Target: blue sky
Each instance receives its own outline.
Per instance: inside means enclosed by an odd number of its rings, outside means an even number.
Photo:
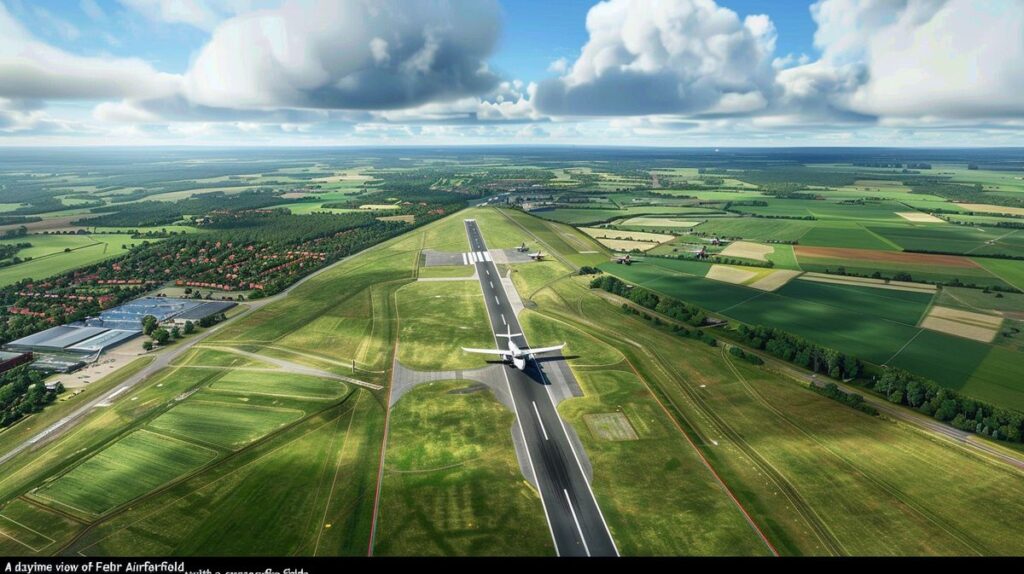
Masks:
[[[1024,117],[1024,46],[1017,40],[1024,25],[1024,3],[1013,0],[775,0],[556,0],[0,0],[0,145],[92,145],[98,143],[187,144],[594,143],[642,145],[1021,145]]]

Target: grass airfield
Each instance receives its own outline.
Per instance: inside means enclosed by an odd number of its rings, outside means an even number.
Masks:
[[[508,266],[512,280],[528,306],[521,319],[530,339],[567,341],[566,355],[587,396],[562,402],[559,412],[576,430],[595,469],[592,486],[622,554],[768,555],[1001,554],[1024,553],[1015,519],[1024,512],[1024,485],[1020,473],[900,423],[866,415],[807,390],[777,365],[757,367],[735,361],[721,349],[681,337],[622,311],[615,297],[589,290],[572,266],[607,263],[609,252],[568,226],[513,212],[473,208],[382,244],[315,276],[281,300],[232,321],[194,350],[109,407],[98,409],[62,438],[6,463],[0,482],[0,554],[160,555],[260,554],[365,555],[372,545],[374,554],[551,554],[552,546],[537,496],[519,474],[509,434],[513,416],[485,390],[473,390],[470,381],[437,382],[412,389],[386,415],[387,391],[395,348],[402,363],[425,370],[479,367],[455,347],[492,345],[476,281],[417,282],[421,249],[465,251],[464,217],[476,217],[492,250],[527,243],[550,254],[546,261]],[[380,392],[324,378],[289,375],[232,349],[382,385]],[[850,310],[882,302],[908,323],[922,305],[917,296],[855,292]],[[657,270],[636,265],[637,280],[682,286],[704,266],[679,261]],[[721,289],[699,291],[720,309],[743,302],[748,288],[723,284]],[[17,426],[0,434],[0,443],[14,442],[28,431]],[[40,416],[57,417],[77,403],[69,399]],[[386,427],[387,441],[379,493],[377,482]],[[790,284],[814,292],[833,286]]]

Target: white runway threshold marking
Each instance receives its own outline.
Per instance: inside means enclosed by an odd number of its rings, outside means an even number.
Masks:
[[[549,438],[542,420],[541,419],[538,408],[535,401],[532,401],[533,408],[545,440],[549,440]]]
[[[591,555],[579,522],[568,493],[567,489],[563,489],[570,510],[574,521],[577,528],[580,534],[580,539],[583,544],[586,554],[588,557]]]
[[[469,263],[468,257],[466,253],[462,253],[463,266],[464,265],[468,265]]]
[[[491,262],[493,261],[489,253],[489,251],[484,251],[483,254],[486,262]]]

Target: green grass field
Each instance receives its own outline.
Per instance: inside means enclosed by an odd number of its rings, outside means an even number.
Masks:
[[[404,394],[392,412],[375,555],[436,555],[459,556],[484,555],[553,555],[554,549],[539,497],[523,478],[514,454],[511,435],[513,415],[485,388],[474,387],[471,381],[431,382]]]
[[[181,556],[242,555],[362,555],[366,553],[383,414],[368,392],[358,388],[350,399],[285,431],[270,442],[262,442],[159,494],[134,503],[130,510],[98,525],[75,543],[71,551],[88,556],[119,555],[177,555]]]
[[[405,286],[397,292],[398,308],[400,325],[398,359],[407,367],[420,370],[441,370],[468,369],[486,366],[486,360],[498,358],[462,352],[460,347],[493,348],[495,344],[489,325],[479,284],[475,281],[453,282],[418,282]]]
[[[293,409],[270,407],[260,407],[239,402],[230,403],[224,397],[217,401],[210,395],[198,395],[153,420],[147,427],[156,431],[211,446],[232,449],[237,449],[268,433],[302,417],[304,412]]]
[[[199,467],[215,458],[216,452],[196,444],[146,431],[137,431],[121,439],[63,475],[35,490],[32,494],[35,498],[54,505],[59,509],[83,517],[99,515]]]
[[[470,278],[475,272],[475,266],[467,265],[461,266],[447,266],[425,267],[420,267],[418,276],[421,278]]]
[[[0,286],[6,286],[25,278],[42,279],[70,270],[124,254],[133,246],[142,242],[142,239],[131,239],[130,235],[118,234],[98,234],[96,235],[32,235],[12,240],[0,240],[13,243],[30,242],[32,247],[19,251],[18,257],[32,256],[32,260],[6,267],[0,268]]]
[[[277,373],[256,372],[240,370],[229,370],[209,387],[214,391],[228,393],[253,394],[288,398],[329,400],[342,398],[348,391],[347,387],[343,382],[305,375],[285,372]]]
[[[775,244],[773,253],[766,255],[767,260],[772,261],[776,269],[784,269],[801,270],[794,252],[793,245]]]
[[[620,552],[624,556],[657,555],[765,555],[769,551],[756,537],[737,508],[723,493],[692,448],[629,367],[620,363],[616,368],[579,371],[579,379],[587,396],[570,400],[560,405],[559,412],[578,432],[595,470],[593,488]],[[638,437],[632,441],[611,441],[589,432],[584,420],[587,414],[622,413]]]
[[[762,367],[735,363],[720,349],[675,337],[580,290],[581,280],[561,282],[545,293],[543,310],[582,327],[622,352],[646,383],[694,437],[700,449],[782,554],[916,555],[921,554],[1013,554],[1021,551],[1021,539],[1013,535],[1011,507],[1020,507],[1024,483],[1008,468],[979,458],[906,427],[863,414],[804,389],[799,384]],[[672,485],[653,490],[663,498],[638,505],[646,521],[653,521],[657,509],[678,504],[668,497],[694,492],[694,486],[676,481],[695,480],[700,471],[652,472],[658,465],[645,461],[631,464],[642,471],[635,481],[651,474]],[[706,529],[654,529],[682,536],[705,535],[698,543],[713,544],[723,535]],[[592,374],[580,372],[585,385],[593,377],[608,386],[631,379],[628,374],[612,375],[605,370]],[[637,544],[650,553],[648,545],[663,542],[658,536],[636,536]],[[581,435],[593,460],[601,452],[584,430]],[[605,513],[614,532],[619,519],[609,502]],[[640,417],[624,409],[641,437]],[[613,397],[603,411],[628,399]],[[620,448],[634,443],[613,442],[607,448]],[[631,476],[625,469],[617,467],[616,477]],[[595,479],[595,490],[601,498],[602,481]],[[643,339],[643,346],[635,346],[628,341]],[[615,480],[624,489],[631,480]],[[994,486],[1005,483],[1013,492]],[[990,531],[993,524],[1007,525]],[[625,340],[617,333],[630,333]]]
[[[1024,231],[991,227],[981,227],[954,225],[934,226],[936,225],[911,227],[870,227],[871,230],[897,244],[905,250],[943,252],[982,256],[982,255],[1003,254],[1018,257],[1024,257]]]
[[[53,552],[58,542],[74,534],[81,525],[67,516],[50,510],[22,498],[12,501],[0,510],[0,554],[7,556],[46,555]]]
[[[801,245],[820,247],[837,247],[884,250],[899,250],[895,244],[860,226],[847,228],[819,226],[812,228],[799,239]]]
[[[916,325],[933,300],[933,294],[822,283],[800,280],[790,282],[775,292],[780,296],[828,305],[851,312],[868,315],[881,319],[912,326]]]
[[[990,273],[1019,290],[1024,291],[1024,261],[976,257],[972,259],[984,268]]]

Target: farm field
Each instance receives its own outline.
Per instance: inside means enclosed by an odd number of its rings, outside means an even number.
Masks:
[[[905,228],[901,227],[872,227],[871,230],[898,245],[904,250],[915,251],[952,253],[977,256],[1002,254],[1017,257],[1024,257],[1024,234],[1018,230],[987,227],[948,225],[946,226],[929,226]]]
[[[669,270],[660,259],[631,265],[603,264],[601,268],[630,282],[749,324],[775,327],[877,364],[891,364],[916,372],[950,388],[963,390],[979,399],[996,401],[1002,405],[1024,405],[1024,392],[1012,370],[1000,366],[1014,358],[1024,361],[1024,355],[961,337],[920,328],[918,324],[933,298],[933,293],[818,282],[799,279],[790,281],[772,294],[743,286],[718,282]],[[984,370],[981,363],[990,352],[1004,359],[994,359]]]
[[[40,391],[0,385],[0,456],[30,443],[0,464],[0,555],[83,556],[550,556],[556,551],[537,490],[524,478],[513,435],[514,415],[487,386],[463,378],[497,358],[464,353],[459,348],[495,346],[473,266],[426,267],[425,250],[458,253],[468,250],[463,219],[476,219],[491,250],[524,248],[543,260],[496,265],[524,302],[518,318],[530,342],[565,343],[563,356],[541,366],[573,373],[583,396],[549,388],[618,551],[625,556],[872,556],[1021,555],[1019,516],[1024,515],[1024,480],[1008,459],[1021,457],[1015,419],[1024,407],[1024,233],[1011,213],[1024,205],[1019,158],[1004,150],[840,149],[802,150],[592,149],[549,146],[537,150],[347,149],[160,150],[144,162],[139,151],[52,151],[53,157],[15,151],[0,157],[0,190],[16,195],[0,204],[5,244],[32,243],[16,255],[33,259],[0,269],[0,334],[5,342],[46,326],[82,318],[140,293],[244,299],[225,322],[143,352],[140,338],[115,361],[63,376],[70,389],[14,420],[8,416]],[[739,323],[773,327],[867,363],[837,389],[808,387],[833,381],[779,358],[790,344],[741,338]],[[393,394],[397,364],[416,371],[461,371],[420,377],[442,379]],[[898,368],[934,382],[883,393],[885,379],[904,377]],[[93,400],[100,402],[39,443],[26,442]],[[237,273],[244,283],[187,290],[178,278],[219,281]],[[79,228],[81,218],[96,218],[103,233],[43,234],[34,231]],[[665,296],[702,308],[709,316],[663,302]],[[802,356],[831,362],[835,355],[819,347]],[[617,251],[634,249],[632,265],[616,264]],[[108,283],[110,278],[155,279],[150,283]],[[524,203],[558,207],[526,213]],[[641,287],[663,297],[657,309]],[[595,278],[616,275],[630,286]],[[354,209],[322,209],[330,202]]]
[[[859,413],[808,391],[767,369],[732,362],[718,349],[669,335],[587,294],[581,310],[557,302],[575,300],[579,283],[567,280],[554,286],[540,299],[543,309],[561,319],[581,325],[608,344],[617,345],[662,400],[670,399],[696,427],[700,448],[728,484],[741,488],[740,500],[783,554],[944,554],[1011,552],[1020,542],[1010,534],[991,539],[969,534],[963,514],[979,525],[988,520],[1006,520],[1003,504],[1019,505],[1013,496],[990,486],[1002,476],[1019,489],[1022,484],[1006,470],[929,439],[905,427]],[[614,379],[622,385],[634,375],[605,370],[590,373],[579,369],[581,380],[617,405],[628,399],[612,393]],[[581,436],[589,452],[600,453],[612,448],[623,466],[629,464],[626,453],[637,441],[600,441],[584,431]],[[969,485],[969,493],[933,496],[940,484],[960,483],[964,471],[982,482]],[[685,473],[692,485],[658,490],[669,496],[675,493],[695,493],[699,470]],[[628,332],[648,343],[641,349],[633,347],[610,332]],[[589,398],[569,400],[560,409],[569,414],[574,403],[594,400]],[[651,501],[644,506],[645,515],[666,504]],[[665,529],[683,537],[694,530],[679,527]],[[630,421],[644,420],[627,407],[623,408]],[[609,481],[594,480],[598,497]],[[700,541],[682,544],[699,555]],[[754,538],[745,549],[734,553],[757,552]],[[679,542],[664,536],[657,541],[671,547]],[[603,458],[599,459],[620,473],[628,471]],[[632,481],[611,480],[617,487],[628,488]],[[633,464],[650,474],[654,464]],[[758,495],[761,491],[790,493],[773,496]],[[815,520],[828,526],[826,530],[816,531]],[[966,469],[953,472],[954,464],[968,464]],[[611,502],[609,515],[623,505]],[[660,553],[643,545],[640,553]],[[879,491],[878,480],[884,480],[889,487]],[[624,492],[611,500],[630,500]],[[694,404],[683,397],[701,397]],[[725,517],[710,523],[725,524]],[[639,543],[652,544],[645,536]]]
[[[945,283],[959,281],[964,284],[973,284],[981,286],[1011,288],[1008,283],[987,270],[973,259],[960,256],[897,252],[844,248],[824,248],[796,246],[794,250],[800,267],[806,271],[825,272],[838,272],[842,267],[847,273],[869,277],[878,272],[882,278],[895,278],[897,274],[909,274],[912,280]]]

